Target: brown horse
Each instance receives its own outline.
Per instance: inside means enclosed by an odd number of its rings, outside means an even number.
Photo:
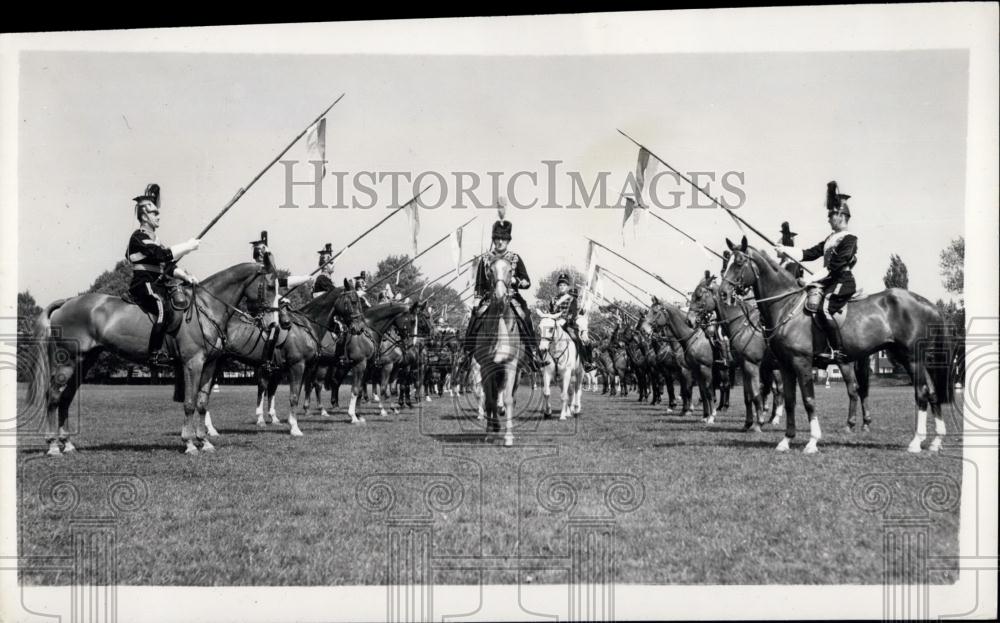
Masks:
[[[688,322],[686,314],[680,309],[672,304],[660,301],[654,298],[652,306],[641,324],[642,331],[648,335],[659,329],[663,329],[678,341],[683,354],[683,363],[691,370],[693,378],[699,389],[703,414],[702,421],[706,424],[713,424],[716,413],[714,392],[712,386],[715,357],[708,339],[701,330],[693,328]]]
[[[89,366],[104,349],[141,364],[148,360],[148,342],[153,323],[149,314],[115,296],[100,294],[85,294],[53,303],[37,316],[33,334],[34,342],[27,402],[32,409],[45,410],[44,431],[51,456],[75,450],[65,426],[70,405]],[[262,305],[274,295],[274,267],[268,262],[263,265],[252,263],[239,264],[217,273],[187,291],[192,302],[167,340],[176,358],[174,400],[184,402],[185,420],[180,433],[188,454],[197,454],[199,441],[202,450],[211,451],[215,447],[207,440],[203,420],[211,394],[216,362],[224,353],[227,328],[234,315],[246,315],[236,307],[243,299],[252,305]]]
[[[939,450],[946,432],[940,406],[953,401],[953,385],[951,379],[951,330],[931,301],[904,289],[890,289],[850,302],[837,322],[841,327],[844,349],[850,360],[857,360],[883,349],[888,350],[896,361],[906,368],[914,385],[916,408],[915,434],[908,447],[909,452],[919,453],[927,434],[927,409],[929,404],[934,415],[937,435],[928,448],[932,451]],[[723,276],[722,292],[724,296],[742,296],[749,288],[753,289],[770,345],[778,361],[783,376],[786,417],[786,434],[776,449],[786,451],[795,435],[795,388],[798,383],[810,424],[810,439],[805,448],[806,453],[816,453],[821,431],[815,408],[812,368],[815,355],[825,349],[825,337],[802,310],[807,294],[806,289],[773,259],[748,245],[745,236],[738,247],[727,239],[727,244],[733,252],[732,262]]]

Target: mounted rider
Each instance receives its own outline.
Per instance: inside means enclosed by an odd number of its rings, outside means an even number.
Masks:
[[[698,314],[697,320],[705,335],[709,339],[713,352],[713,357],[717,363],[727,364],[731,359],[730,345],[729,338],[724,334],[717,309],[705,310]],[[702,281],[700,285],[706,288],[711,289],[716,278],[710,271],[706,270]]]
[[[267,311],[262,320],[265,341],[262,356],[264,368],[268,371],[272,370],[276,367],[272,362],[273,353],[281,332],[278,321],[278,309],[283,304],[287,304],[287,300],[281,298],[281,289],[287,289],[306,283],[313,282],[312,275],[298,276],[290,275],[286,277],[279,277],[277,281],[274,299],[271,306]],[[252,259],[258,263],[275,265],[267,259],[271,254],[268,247],[268,235],[266,230],[261,232],[259,240],[251,241],[252,249]]]
[[[527,305],[518,290],[531,288],[531,281],[524,263],[521,257],[507,248],[512,238],[512,224],[505,219],[506,201],[502,196],[498,201],[498,219],[492,227],[492,248],[480,258],[477,269],[475,292],[480,301],[472,310],[464,346],[467,353],[471,356],[475,345],[474,338],[478,331],[483,315],[489,307],[491,286],[488,269],[495,261],[502,259],[510,263],[513,270],[510,301],[527,352],[533,365],[539,369],[546,362],[539,350],[537,336],[530,318]]]
[[[335,289],[333,279],[334,267],[332,243],[326,242],[324,248],[317,252],[319,257],[318,262],[320,273],[313,282],[312,297],[316,298]]]
[[[129,290],[130,297],[141,309],[153,316],[153,327],[149,337],[148,352],[150,365],[168,365],[172,359],[169,353],[163,349],[164,338],[173,315],[165,280],[175,278],[193,285],[197,283],[195,278],[175,264],[184,256],[199,248],[200,242],[196,238],[168,247],[159,241],[156,231],[160,224],[160,187],[154,183],[148,185],[142,195],[133,198],[136,218],[141,225],[131,235],[127,246],[126,257],[133,270]]]
[[[549,300],[549,314],[560,314],[556,322],[561,322],[563,328],[573,341],[580,355],[583,365],[587,371],[594,368],[591,344],[582,340],[577,322],[578,318],[586,312],[580,309],[578,300],[579,290],[571,287],[569,275],[565,273],[560,273],[557,278],[557,294]]]
[[[844,307],[857,290],[852,270],[857,261],[857,237],[848,231],[848,225],[851,215],[847,201],[851,195],[841,194],[835,181],[830,181],[827,186],[827,200],[828,222],[833,232],[826,239],[811,247],[800,251],[788,246],[777,246],[774,251],[802,261],[812,261],[822,257],[827,274],[814,276],[813,285],[822,289],[822,300],[817,306],[807,301],[806,310],[814,313],[827,338],[831,350],[817,356],[839,363],[846,360],[839,326],[834,315]]]
[[[367,282],[368,276],[366,271],[362,270],[358,276],[354,277],[353,282],[354,289],[361,304],[362,312],[373,306],[367,298]]]
[[[786,221],[781,223],[780,236],[780,245],[787,247],[794,247],[795,243],[794,239],[798,234],[792,231],[791,232],[789,223]],[[781,259],[781,267],[792,273],[798,279],[802,278],[804,274],[804,270],[802,266],[788,259]]]

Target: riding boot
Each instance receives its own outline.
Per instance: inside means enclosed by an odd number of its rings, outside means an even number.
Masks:
[[[262,354],[263,364],[264,370],[269,373],[275,370],[277,366],[272,361],[273,356],[279,331],[277,325],[273,323],[268,327]]]
[[[539,343],[530,319],[523,317],[515,311],[515,316],[523,334],[523,341],[530,359],[530,363],[537,369],[544,367],[546,363],[546,357],[540,351],[538,343]]]
[[[831,318],[827,318],[826,314],[823,314],[825,328],[827,329],[826,334],[830,349],[827,355],[834,363],[842,363],[848,359],[842,348],[842,339],[839,325]]]
[[[463,349],[470,357],[473,353],[475,344],[475,336],[478,331],[482,314],[478,312],[478,310],[474,308],[472,311],[469,324],[463,340]]]
[[[152,366],[167,366],[172,364],[172,358],[164,347],[164,340],[166,332],[166,322],[162,323],[154,323],[150,336],[148,349],[149,357],[149,364]]]

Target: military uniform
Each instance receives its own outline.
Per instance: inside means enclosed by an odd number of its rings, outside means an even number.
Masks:
[[[274,297],[272,302],[271,309],[267,311],[264,321],[265,342],[262,357],[265,368],[269,369],[273,367],[271,360],[280,334],[280,328],[278,322],[278,309],[281,303],[281,290],[296,286],[310,280],[312,276],[290,276],[284,277],[278,277]],[[253,245],[252,256],[253,260],[262,264],[269,263],[274,264],[270,258],[271,254],[268,248],[268,238],[267,231],[262,231],[260,239],[249,242]]]
[[[326,243],[324,248],[317,252],[319,255],[318,263],[321,271],[314,281],[312,291],[312,297],[316,298],[335,289],[332,279],[332,275],[334,271],[333,252],[331,243]]]
[[[713,357],[717,362],[725,364],[731,359],[728,337],[723,333],[717,310],[702,312],[699,316],[698,321],[706,337],[708,338],[713,350]],[[709,289],[716,277],[706,270],[702,285]]]
[[[166,364],[171,357],[162,351],[164,338],[172,317],[172,309],[169,303],[169,297],[164,280],[176,276],[183,276],[183,271],[176,267],[176,263],[182,255],[198,247],[194,240],[176,246],[177,252],[159,241],[154,227],[144,223],[131,234],[125,255],[132,268],[132,276],[128,290],[131,298],[141,309],[153,316],[153,327],[150,334],[148,349],[152,364]],[[160,187],[156,184],[149,184],[142,195],[132,198],[135,202],[136,216],[140,221],[145,214],[154,213],[144,206],[155,205],[155,214],[159,215],[160,201]]]
[[[801,261],[811,261],[822,258],[827,274],[814,282],[822,287],[823,299],[816,315],[830,343],[831,352],[827,355],[834,360],[843,358],[840,330],[833,316],[844,307],[856,291],[856,285],[852,270],[857,261],[857,237],[845,229],[831,233],[825,240],[801,251]],[[846,201],[851,196],[839,193],[836,181],[830,181],[827,186],[827,199],[826,203],[828,214],[842,214],[848,220],[852,214]]]
[[[585,366],[589,368],[592,363],[592,352],[590,343],[584,343],[581,338],[577,320],[582,313],[579,309],[578,292],[575,288],[564,293],[558,294],[549,300],[549,313],[554,314],[558,313],[563,321],[563,328],[574,342]],[[557,279],[557,286],[561,284],[570,285],[569,276],[562,272]]]
[[[354,278],[354,289],[361,304],[361,310],[362,312],[371,307],[371,304],[367,297],[367,275],[366,271],[361,271],[360,275],[359,275]]]

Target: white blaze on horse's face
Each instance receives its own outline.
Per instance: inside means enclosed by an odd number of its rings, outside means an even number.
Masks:
[[[554,334],[555,323],[555,319],[545,316],[540,319],[538,334],[539,338],[539,350],[543,352],[547,351]]]
[[[507,296],[508,289],[512,274],[512,268],[510,262],[502,258],[497,258],[491,265],[490,270],[492,279],[494,283],[494,292],[498,299]]]

